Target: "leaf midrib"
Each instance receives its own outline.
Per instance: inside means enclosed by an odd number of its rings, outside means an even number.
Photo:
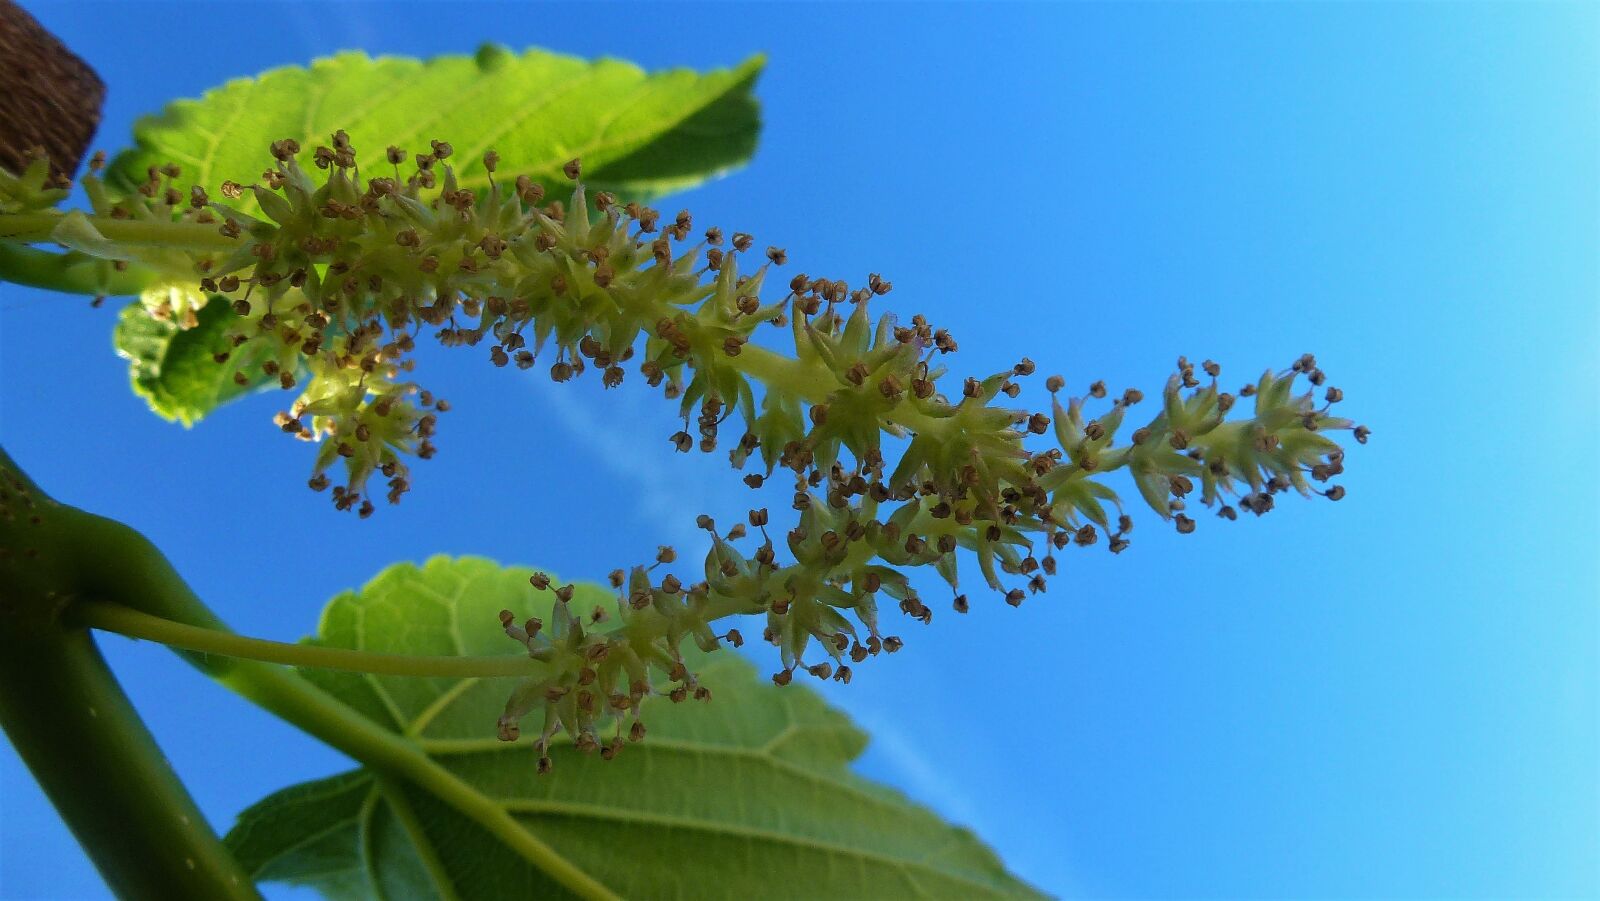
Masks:
[[[624,822],[688,828],[749,839],[810,848],[871,861],[903,871],[915,885],[917,872],[957,882],[993,895],[1004,895],[994,885],[927,864],[926,858],[914,861],[800,836],[746,826],[645,811],[528,798],[508,800],[492,798],[458,775],[454,777],[509,814],[547,812]],[[843,790],[873,805],[898,810],[905,807],[893,799],[865,791],[847,781],[837,780],[770,754],[768,749],[801,727],[792,720],[759,749],[652,737],[645,749],[750,759],[831,790]],[[509,743],[488,739],[429,739],[410,738],[433,767],[449,772],[436,758],[441,755],[497,753],[529,747],[523,743]],[[406,829],[421,859],[438,856],[425,832],[420,836]],[[538,869],[538,862],[508,845],[508,849]],[[844,725],[812,724],[813,728],[844,730]],[[458,812],[486,826],[480,818],[457,807]],[[923,897],[938,897],[921,889]],[[532,838],[533,834],[519,823],[519,827]],[[578,866],[572,858],[562,855],[569,863]]]
[[[640,750],[645,753],[658,751],[737,758],[755,761],[830,791],[843,791],[862,801],[902,814],[907,806],[897,799],[866,791],[849,781],[836,779],[771,754],[765,749],[801,728],[799,723],[792,722],[761,748],[711,744],[650,736]],[[417,739],[420,749],[432,759],[442,756],[494,753],[531,749],[528,743],[504,742],[493,739]],[[849,848],[847,853],[916,868],[974,885],[984,886],[988,892],[1000,894],[993,886],[962,876],[955,872],[927,865],[926,861],[960,839],[952,837],[934,852],[916,860],[898,858],[876,852],[859,852]],[[707,831],[720,831],[730,834],[746,831],[750,837],[817,847],[831,850],[840,847],[815,839],[733,824],[718,827],[714,821],[705,820]],[[627,808],[597,808],[616,812],[607,819],[644,822],[656,819],[673,819],[673,815]],[[495,802],[514,814],[523,805],[567,805],[575,802],[520,798]],[[809,724],[806,728],[844,730],[844,725]],[[552,738],[552,745],[571,744],[565,735],[559,735]]]

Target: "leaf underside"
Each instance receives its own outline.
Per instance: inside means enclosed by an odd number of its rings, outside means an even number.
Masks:
[[[459,183],[464,187],[487,187],[482,153],[494,148],[503,160],[502,174],[530,174],[550,188],[567,183],[560,169],[570,158],[583,158],[585,184],[639,201],[687,187],[746,162],[756,148],[760,108],[750,92],[765,62],[759,54],[732,68],[699,73],[683,68],[649,74],[633,64],[613,59],[588,60],[532,49],[520,54],[488,45],[472,56],[452,55],[423,60],[350,52],[229,82],[196,100],[175,100],[161,115],[142,118],[135,126],[136,145],[111,161],[111,182],[129,190],[146,180],[148,167],[174,162],[183,167],[183,178],[214,192],[225,178],[248,184],[259,180],[270,141],[296,138],[305,154],[343,128],[355,147],[374,160],[391,144],[413,153],[427,153],[430,139],[450,141]],[[247,194],[239,207],[253,211],[253,199]]]
[[[502,156],[501,178],[528,173],[559,197],[568,184],[560,169],[570,158],[583,158],[585,184],[640,202],[692,186],[746,162],[754,152],[760,127],[759,107],[751,91],[765,61],[758,55],[733,68],[699,73],[683,68],[653,74],[616,59],[589,61],[533,49],[517,54],[488,45],[474,56],[454,55],[422,60],[350,52],[229,82],[196,100],[179,100],[135,125],[135,145],[112,160],[107,180],[127,191],[146,180],[148,167],[176,162],[183,170],[180,182],[200,184],[218,200],[221,181],[258,182],[272,141],[292,137],[299,141],[307,168],[311,150],[342,127],[368,159],[380,159],[389,144],[424,154],[434,138],[451,142],[458,181],[464,187],[487,187],[483,152],[493,148]],[[214,301],[202,321],[218,333],[197,339],[132,307],[124,313],[114,344],[130,360],[135,389],[160,416],[192,424],[220,405],[272,380],[255,369],[245,371],[251,382],[240,389],[212,359],[214,339],[226,325],[226,306]],[[249,192],[233,204],[245,212],[257,213],[254,195]],[[366,177],[389,174],[384,166]]]
[[[852,774],[848,765],[865,748],[866,735],[809,689],[768,685],[744,659],[726,650],[708,657],[692,651],[712,702],[673,704],[664,698],[647,699],[642,713],[650,735],[609,762],[561,743],[551,748],[555,771],[540,777],[530,737],[539,725],[528,721],[521,741],[503,744],[492,734],[511,684],[506,680],[404,678],[306,671],[304,675],[385,728],[410,736],[433,759],[514,816],[521,828],[624,898],[834,898],[1035,896],[970,831],[949,825],[903,796]],[[255,879],[311,885],[333,898],[543,898],[567,894],[524,856],[460,811],[413,784],[362,769],[280,790],[244,812],[226,840],[230,849]],[[392,566],[358,593],[343,594],[327,606],[315,644],[411,654],[489,654],[515,647],[494,628],[500,608],[523,616],[547,614],[553,597],[528,585],[529,569],[504,568],[484,559],[435,557],[422,567]],[[613,596],[602,588],[582,585],[572,608],[583,611]]]
[[[209,411],[268,382],[271,378],[255,370],[255,381],[242,387],[232,380],[233,368],[217,365],[212,355],[230,348],[225,335],[234,317],[225,299],[213,296],[196,314],[197,324],[185,330],[170,320],[153,318],[140,301],[133,301],[122,311],[112,337],[118,354],[129,360],[129,377],[134,392],[145,399],[151,410],[164,418],[190,426]]]

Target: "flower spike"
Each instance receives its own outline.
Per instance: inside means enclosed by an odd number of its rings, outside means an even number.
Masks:
[[[1061,376],[1048,376],[1049,411],[1012,407],[1036,367],[1029,358],[989,376],[952,377],[944,362],[959,344],[920,314],[905,320],[870,309],[893,285],[876,272],[855,288],[840,279],[773,275],[788,254],[745,233],[709,228],[697,239],[687,210],[667,222],[659,211],[586,188],[578,158],[560,169],[572,188],[566,203],[547,199],[545,183],[528,174],[498,176],[486,190],[462,187],[448,142],[432,141],[426,154],[392,146],[364,178],[347,135],[337,131],[327,147],[276,141],[260,184],[221,184],[224,199],[253,198],[260,217],[211,200],[204,186],[178,191],[174,171],[155,170],[137,195],[113,202],[92,173],[84,184],[100,216],[204,224],[219,232],[220,250],[127,249],[126,256],[173,276],[144,300],[152,313],[187,325],[209,293],[227,297],[233,314],[227,349],[216,358],[242,386],[267,378],[298,395],[275,419],[281,431],[318,444],[310,484],[341,508],[370,516],[376,490],[395,503],[411,488],[411,460],[433,457],[435,432],[449,404],[413,382],[411,353],[426,332],[445,346],[477,348],[497,368],[545,366],[558,383],[592,374],[611,388],[632,369],[678,404],[684,427],[669,438],[678,451],[725,452],[753,490],[776,480],[798,517],[794,529],[769,532],[765,506],[724,535],[702,516],[711,543],[701,566],[670,574],[676,551],[614,576],[615,610],[570,610],[573,590],[536,573],[532,588],[555,593],[549,624],[502,615],[502,629],[548,666],[514,691],[497,728],[514,741],[520,717],[542,708],[541,770],[555,729],[565,729],[578,747],[616,755],[625,719],[630,741],[644,736],[638,705],[646,695],[708,698],[678,653],[685,639],[708,651],[743,638],[711,626],[726,615],[760,614],[783,663],[773,682],[786,685],[798,673],[845,682],[865,658],[901,648],[901,638],[883,633],[880,594],[904,615],[926,624],[934,615],[904,572],[930,565],[950,587],[956,612],[969,610],[956,559],[975,559],[983,583],[1013,607],[1044,590],[1066,548],[1128,549],[1133,522],[1105,477],[1124,468],[1146,504],[1182,534],[1198,530],[1197,505],[1232,521],[1240,508],[1264,516],[1284,492],[1341,500],[1345,452],[1330,436],[1346,429],[1364,444],[1369,430],[1331,412],[1344,398],[1309,353],[1231,393],[1220,387],[1220,365],[1181,358],[1153,405],[1135,387],[1113,393],[1102,381],[1071,397]],[[86,223],[56,231],[89,247],[97,237]],[[883,435],[909,440],[898,460],[886,457]],[[504,162],[489,150],[484,169],[498,174]],[[787,356],[765,346],[780,337],[793,345]]]

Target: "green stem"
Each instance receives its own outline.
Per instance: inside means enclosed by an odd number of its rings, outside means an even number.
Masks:
[[[9,590],[26,582],[41,597],[89,601],[97,611],[107,601],[160,619],[213,631],[227,632],[225,624],[198,599],[162,554],[144,537],[126,525],[48,500],[33,489],[24,516],[0,516],[0,547],[17,551],[25,538],[34,554],[7,553],[0,560],[0,582]],[[519,824],[508,811],[425,754],[415,742],[378,726],[292,671],[270,664],[181,650],[180,656],[240,695],[383,774],[419,785],[462,813],[577,896],[588,899],[614,899],[617,895]],[[77,806],[60,806],[64,816],[84,818],[103,780],[111,792],[122,771],[113,769],[121,757],[107,756],[104,775],[90,770],[66,788],[80,797]],[[29,484],[0,448],[0,477],[6,490]],[[0,682],[0,695],[10,704],[32,705],[19,685]],[[171,849],[144,848],[153,860],[171,854],[193,855],[192,845],[174,844]],[[113,853],[97,833],[94,843],[86,842],[92,854]],[[0,496],[10,507],[1,512],[16,513],[16,493]],[[229,898],[229,893],[217,891],[192,897]],[[75,747],[54,747],[54,753],[69,756]],[[164,799],[150,808],[153,812],[169,809]],[[192,896],[169,891],[164,898],[185,899]],[[142,835],[121,840],[142,847]],[[80,744],[88,731],[73,733]],[[134,735],[124,725],[119,734]]]
[[[0,644],[0,725],[113,891],[122,898],[171,901],[256,898],[253,885],[222,846],[116,682],[87,629],[65,623],[60,615],[82,562],[59,553],[64,543],[74,542],[72,521],[17,471],[0,448]]]
[[[0,636],[0,720],[9,739],[117,897],[159,901],[257,898],[254,887],[216,837],[107,667],[88,631],[42,620],[21,629],[15,617]]]
[[[263,640],[209,628],[193,626],[155,616],[117,604],[93,601],[74,604],[69,613],[75,620],[89,627],[130,637],[158,642],[173,648],[205,654],[295,666],[384,675],[459,678],[527,676],[539,673],[538,662],[522,655],[466,656],[438,656],[391,654]]]
[[[0,281],[74,294],[89,295],[122,296],[139,294],[156,279],[155,271],[132,263],[119,271],[111,261],[98,259],[75,251],[56,253],[25,246],[0,243]]]
[[[132,219],[117,219],[106,216],[86,216],[87,221],[106,239],[122,244],[152,246],[174,250],[231,250],[239,246],[240,239],[227,237],[219,232],[219,225],[190,222],[161,222]],[[55,228],[64,220],[60,213],[29,213],[25,214],[0,214],[0,243],[45,243],[54,241]]]

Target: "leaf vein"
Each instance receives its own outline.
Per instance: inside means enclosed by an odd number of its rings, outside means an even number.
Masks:
[[[866,791],[846,780],[836,779],[755,749],[706,744],[650,736],[640,749],[643,754],[654,750],[752,759],[832,791],[842,790],[876,805],[902,809],[904,805],[891,798]],[[420,748],[432,757],[484,753],[500,753],[533,748],[531,742],[502,742],[497,739],[424,739],[416,741]],[[551,745],[571,744],[571,740],[563,734],[552,737]],[[847,726],[818,725],[811,728],[819,730],[852,730]]]
[[[439,857],[433,843],[405,796],[401,787],[392,780],[380,777],[375,781],[378,789],[410,840],[424,868],[444,901],[460,901],[448,872]]]
[[[975,888],[980,894],[993,895],[995,890],[986,884],[957,873],[937,869],[923,862],[913,862],[860,848],[787,833],[717,822],[696,817],[623,810],[587,803],[536,799],[514,799],[501,804],[513,814],[551,814],[713,833],[753,842],[761,841],[819,851],[879,864],[900,870],[913,880],[915,871]]]
[[[374,897],[381,901],[385,900],[385,893],[378,872],[376,857],[372,848],[373,837],[371,823],[379,796],[379,789],[375,779],[358,815],[358,848],[363,867],[370,884]]]
[[[413,738],[420,737],[431,723],[474,685],[482,680],[478,676],[458,680],[412,720],[405,730],[406,735]]]

